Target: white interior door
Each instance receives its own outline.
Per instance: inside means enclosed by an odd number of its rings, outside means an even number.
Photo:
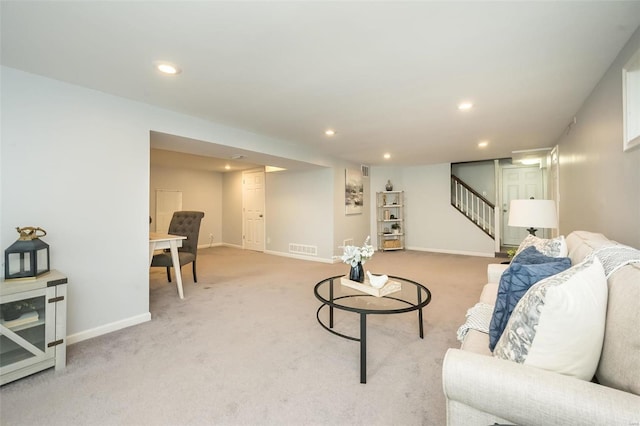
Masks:
[[[522,242],[528,233],[525,228],[515,227],[508,226],[509,211],[510,201],[517,199],[528,199],[532,197],[536,199],[542,199],[544,194],[542,169],[537,166],[532,167],[510,167],[502,169],[503,217],[502,230],[503,244],[517,246]]]
[[[182,192],[173,190],[158,190],[156,192],[156,209],[155,232],[162,233],[168,233],[169,225],[175,211],[182,211]]]
[[[257,171],[243,172],[243,248],[253,250],[264,251],[264,230],[265,224],[264,220],[265,202],[265,171]]]

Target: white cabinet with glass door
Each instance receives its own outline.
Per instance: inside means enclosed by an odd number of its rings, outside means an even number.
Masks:
[[[3,280],[0,285],[0,384],[4,384],[53,366],[57,370],[64,369],[66,362],[66,326],[67,278],[57,271],[53,270],[36,279],[30,280]]]

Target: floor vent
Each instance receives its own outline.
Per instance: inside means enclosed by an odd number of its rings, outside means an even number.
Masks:
[[[354,241],[353,238],[351,238],[343,240],[343,247],[346,246],[352,246],[354,245]]]
[[[291,243],[289,245],[289,252],[292,253],[310,256],[317,256],[317,246],[308,245]]]

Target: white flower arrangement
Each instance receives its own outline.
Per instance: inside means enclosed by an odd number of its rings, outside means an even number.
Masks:
[[[373,256],[374,252],[373,246],[369,244],[370,236],[368,236],[365,241],[362,247],[356,246],[343,246],[344,251],[342,256],[340,257],[343,262],[353,267],[357,266],[358,263],[364,264]]]

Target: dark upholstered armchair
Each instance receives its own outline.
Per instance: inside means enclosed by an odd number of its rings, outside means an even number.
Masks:
[[[182,247],[178,248],[179,261],[180,267],[189,263],[193,264],[192,268],[194,280],[197,284],[196,265],[197,251],[199,232],[201,221],[204,216],[204,212],[192,211],[179,211],[174,213],[170,223],[168,233],[174,235],[186,236],[187,238],[182,241]],[[153,256],[151,264],[152,267],[166,267],[168,281],[171,282],[171,276],[170,269],[173,264],[170,252],[168,251]]]

